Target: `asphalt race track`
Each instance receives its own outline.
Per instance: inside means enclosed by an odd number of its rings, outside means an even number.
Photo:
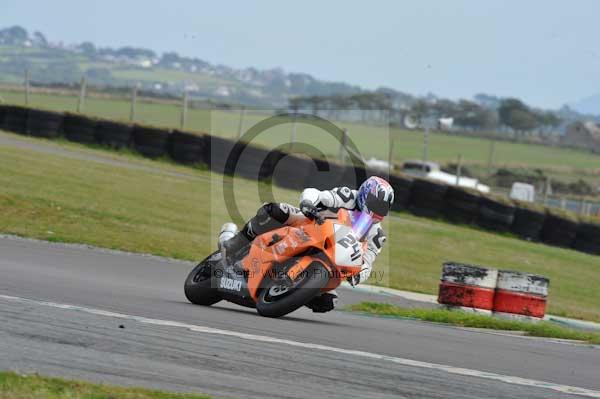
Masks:
[[[191,305],[185,299],[181,286],[192,264],[146,256],[5,237],[0,237],[0,369],[170,390],[207,393],[219,397],[246,398],[290,398],[313,397],[368,398],[535,398],[600,397],[600,347],[489,332],[476,331],[414,321],[367,317],[338,311],[316,316],[306,308],[278,321],[259,317],[253,310],[222,303],[210,308]],[[363,300],[399,300],[341,289],[342,304]]]

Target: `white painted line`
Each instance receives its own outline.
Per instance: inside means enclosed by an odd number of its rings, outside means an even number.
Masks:
[[[437,296],[419,293],[398,290],[390,288],[377,286],[373,285],[364,284],[360,284],[354,287],[345,281],[341,283],[345,288],[357,290],[357,291],[375,294],[382,294],[401,297],[405,299],[414,301],[438,304],[437,300]]]
[[[307,343],[296,341],[214,328],[172,321],[148,318],[80,306],[43,301],[4,295],[0,295],[0,299],[11,302],[24,303],[82,312],[95,315],[130,320],[145,324],[184,328],[195,332],[233,337],[246,340],[285,345],[320,351],[339,353],[345,355],[367,358],[398,364],[405,366],[442,371],[450,374],[498,381],[514,385],[525,386],[556,391],[562,393],[600,399],[600,391],[511,376],[438,364],[419,361],[362,351],[339,348],[318,344]]]

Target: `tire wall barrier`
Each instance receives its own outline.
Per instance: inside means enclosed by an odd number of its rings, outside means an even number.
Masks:
[[[237,166],[236,162],[228,165],[227,163],[229,159],[235,160],[239,158],[244,150],[244,146],[233,141],[219,137],[209,136],[208,138],[209,150],[206,155],[209,157],[205,159],[205,161],[211,171],[222,174],[233,175]]]
[[[480,194],[478,192],[470,190],[465,190],[454,186],[448,187],[448,189],[446,193],[443,212],[445,217],[449,220],[456,223],[469,224],[475,223],[479,216],[479,209],[481,198]]]
[[[170,131],[154,128],[136,125],[133,129],[133,143],[134,149],[143,155],[150,158],[157,158],[167,154],[168,152],[168,148],[169,138],[171,134]]]
[[[201,133],[195,133],[135,125],[70,113],[59,113],[12,105],[0,105],[0,128],[14,133],[53,138],[63,134],[68,140],[81,143],[100,144],[115,148],[132,148],[144,155],[153,158],[168,155],[177,162],[184,164],[206,164],[213,171],[226,174],[233,174],[253,179],[270,181],[282,187],[297,190],[310,186],[322,189],[338,186],[356,186],[365,178],[376,173],[361,166],[354,167],[291,154],[281,151],[270,151],[250,145],[245,146],[234,141]],[[401,173],[395,173],[388,177],[395,190],[396,200],[392,210],[409,210],[418,216],[433,217],[444,217],[453,223],[474,224],[491,231],[510,232],[524,239],[543,242],[548,245],[572,248],[591,254],[600,255],[600,222],[582,222],[569,215],[565,215],[528,204],[523,204],[421,178],[413,178]],[[226,165],[232,154],[237,163]]]
[[[539,319],[545,316],[549,284],[549,279],[542,276],[521,272],[500,270],[452,262],[448,262],[443,265],[441,281],[439,286],[438,303],[454,308],[476,311],[505,317],[518,318],[526,317]]]
[[[7,111],[7,106],[2,104],[0,104],[0,130],[3,129],[4,129],[4,122]]]
[[[54,112],[34,109],[30,109],[27,114],[27,133],[32,136],[50,138],[55,138],[60,136],[62,123],[63,123],[63,114]]]
[[[438,303],[456,307],[475,309],[491,312],[493,308],[495,288],[497,283],[498,271],[494,269],[488,269],[477,266],[448,262],[443,265],[443,270],[439,290]]]
[[[542,210],[534,209],[525,205],[517,206],[515,210],[514,219],[511,229],[513,233],[524,239],[532,241],[539,241],[541,237],[541,233],[546,219],[546,213]]]
[[[170,156],[176,161],[181,163],[190,165],[193,164],[205,163],[209,157],[210,145],[208,137],[204,134],[200,135],[179,131],[177,130],[172,133],[168,147]]]
[[[514,221],[515,207],[512,203],[487,196],[482,196],[479,206],[479,213],[477,222],[480,226],[489,230],[501,232],[509,231]]]
[[[405,175],[395,174],[389,175],[389,181],[392,186],[394,190],[395,199],[392,208],[393,211],[399,211],[408,209],[410,201],[411,194],[413,183],[413,179]]]
[[[63,122],[63,133],[68,140],[85,144],[92,144],[97,142],[95,135],[96,125],[97,121],[95,119],[86,117],[81,115],[66,113]]]
[[[552,212],[548,212],[541,232],[541,238],[543,242],[549,245],[563,247],[570,247],[574,243],[578,228],[578,223],[576,220],[561,216]]]
[[[27,130],[27,119],[28,109],[23,107],[15,106],[8,106],[6,109],[6,113],[4,119],[4,129],[18,134],[26,134]]]
[[[423,179],[415,179],[413,182],[410,196],[409,209],[415,214],[419,216],[432,217],[437,217],[441,215],[444,208],[445,196],[448,187],[446,185],[429,180]]]
[[[307,179],[309,171],[313,165],[312,160],[302,157],[291,155],[284,155],[274,167],[272,178],[272,182],[281,187],[297,190],[301,190],[306,188],[305,183]]]
[[[131,146],[132,130],[132,126],[124,123],[114,122],[115,121],[99,120],[95,127],[95,138],[98,143],[113,148],[125,148]]]
[[[582,223],[578,225],[574,243],[573,247],[578,250],[584,252],[595,255],[600,255],[600,224]]]
[[[242,149],[234,170],[230,173],[232,174],[254,180],[264,180],[272,176],[275,165],[278,160],[277,153],[273,153],[268,150],[248,145]]]
[[[502,270],[498,272],[498,280],[495,294],[493,312],[498,315],[523,316],[538,318],[543,318],[545,314],[549,284],[549,279],[541,276],[526,273],[511,271],[504,271]]]

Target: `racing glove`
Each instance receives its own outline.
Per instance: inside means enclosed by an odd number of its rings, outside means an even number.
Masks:
[[[300,204],[300,209],[303,214],[308,218],[312,220],[314,220],[315,219],[317,215],[318,209],[312,201],[308,200],[303,200]]]

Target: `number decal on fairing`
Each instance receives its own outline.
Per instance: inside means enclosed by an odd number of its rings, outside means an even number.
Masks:
[[[353,252],[351,256],[351,260],[353,261],[357,260],[360,256],[361,255],[360,250],[360,243],[352,232],[350,232],[336,243],[340,245],[345,248],[353,247],[352,248]]]

